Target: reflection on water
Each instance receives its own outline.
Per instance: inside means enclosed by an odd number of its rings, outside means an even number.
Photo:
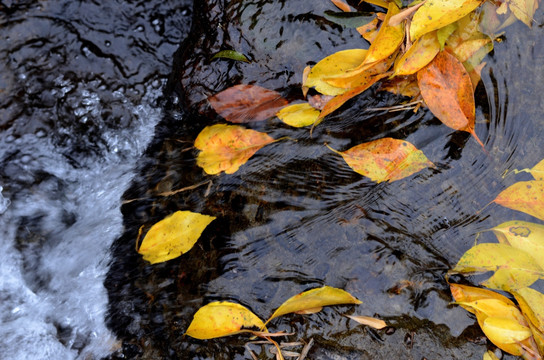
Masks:
[[[118,342],[105,324],[108,298],[103,283],[110,259],[109,245],[123,231],[119,199],[133,176],[133,168],[150,140],[161,113],[157,100],[170,70],[172,56],[188,27],[191,11],[189,2],[170,1],[135,3],[120,1],[85,2],[63,1],[9,1],[0,3],[0,233],[0,350],[4,359],[43,359],[100,358],[119,347]]]

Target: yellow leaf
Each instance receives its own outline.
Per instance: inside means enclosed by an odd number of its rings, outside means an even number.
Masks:
[[[176,258],[190,250],[194,245],[204,230],[216,217],[201,214],[188,211],[177,211],[152,226],[144,238],[138,252],[143,255],[143,258],[153,264],[162,262]]]
[[[492,351],[488,350],[483,356],[483,360],[499,360],[496,355]]]
[[[538,264],[531,255],[524,251],[503,244],[483,243],[475,246],[468,250],[461,258],[455,267],[451,272],[456,273],[468,273],[494,271],[494,275],[482,284],[490,288],[506,290],[516,289],[528,286],[533,283],[540,277],[544,276],[544,271]]]
[[[323,80],[326,78],[336,77],[357,66],[362,63],[367,53],[367,50],[361,49],[350,49],[348,50],[343,50],[328,56],[317,63],[311,70],[304,84],[302,85],[309,87],[315,87],[316,90],[322,94],[329,95],[337,95],[345,93],[348,89],[339,88],[331,85]]]
[[[246,329],[256,328],[260,329],[264,328],[264,323],[253,313],[243,306],[238,304],[224,301],[225,302],[212,302],[199,309],[195,314],[192,321],[185,334],[197,339],[209,339],[231,335],[243,332]]]
[[[518,169],[511,170],[516,174],[522,172],[526,172],[531,173],[531,174],[535,179],[536,180],[544,180],[544,160],[542,160],[536,165],[531,169],[527,169],[517,170]]]
[[[344,315],[347,317],[359,323],[360,324],[370,326],[374,328],[379,330],[385,328],[387,325],[385,321],[371,317],[364,316],[360,316]]]
[[[435,30],[422,36],[395,62],[394,71],[394,76],[414,74],[433,60],[440,50],[440,45]]]
[[[516,306],[513,302],[506,297],[496,292],[489,290],[481,288],[458,284],[450,284],[450,289],[453,297],[456,302],[472,302],[477,300],[490,299],[496,299],[501,301],[511,306]],[[474,313],[471,307],[462,306],[469,312]]]
[[[360,304],[362,302],[354,297],[346,291],[340,289],[327,286],[303,292],[292,297],[283,303],[272,315],[267,321],[267,323],[274,318],[285,314],[302,311],[308,309],[312,309],[325,306],[347,304]]]
[[[262,147],[275,141],[272,137],[264,133],[259,132],[236,125],[231,125],[217,124],[203,129],[197,137],[194,144],[197,149],[201,150],[197,158],[197,165],[204,169],[207,174],[218,174],[223,171],[228,174],[233,173]]]
[[[356,172],[377,182],[400,180],[413,174],[425,168],[434,166],[421,151],[416,148],[410,143],[406,141],[390,138],[384,138],[366,143],[360,144],[342,153],[331,148],[327,145],[331,150],[341,155],[349,166]]]
[[[376,62],[384,60],[394,53],[400,46],[404,38],[404,27],[402,23],[395,26],[390,26],[389,22],[392,17],[400,12],[399,8],[392,2],[389,5],[386,17],[376,37],[368,50],[368,53],[364,61],[358,68],[366,67]]]
[[[537,345],[541,353],[544,353],[544,294],[530,288],[523,288],[513,292],[513,294],[518,302],[521,310],[525,317],[528,321]]]
[[[422,7],[417,10],[412,19],[410,30],[410,38],[413,42],[426,33],[439,29],[460,19],[468,14],[478,7],[482,2],[482,0],[428,0]]]
[[[291,126],[296,127],[302,127],[311,125],[315,123],[318,119],[320,111],[311,106],[309,103],[301,103],[299,104],[295,104],[285,107],[276,114],[277,117],[285,123]]]
[[[508,3],[510,9],[515,16],[520,20],[526,24],[527,26],[532,27],[533,18],[534,14],[538,7],[538,0],[509,0]]]
[[[520,342],[526,339],[532,335],[531,330],[527,327],[520,324],[516,321],[508,318],[498,317],[487,317],[483,322],[482,330],[487,337],[495,344],[512,344]]]
[[[490,38],[483,38],[481,39],[476,39],[468,40],[463,42],[453,49],[455,55],[459,61],[464,62],[470,59],[474,55],[482,48],[487,47],[486,53],[490,52],[494,48]]]
[[[519,211],[524,212],[541,220],[544,220],[544,181],[535,180],[533,181],[517,182],[501,192],[493,202],[508,208]]]
[[[544,269],[544,225],[537,224],[523,221],[510,221],[501,224],[491,229],[496,235],[500,243],[512,246],[512,247],[523,250],[529,254],[531,254],[540,267]]]

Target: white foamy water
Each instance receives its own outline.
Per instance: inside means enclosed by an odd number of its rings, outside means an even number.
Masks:
[[[104,323],[107,315],[108,298],[103,283],[110,262],[109,246],[122,231],[121,197],[134,175],[135,165],[152,137],[154,127],[160,118],[160,111],[147,104],[156,94],[150,95],[143,105],[126,104],[134,109],[129,127],[119,130],[105,130],[101,137],[107,145],[101,155],[86,159],[84,166],[73,166],[69,158],[61,153],[43,133],[25,135],[16,139],[9,134],[0,134],[0,160],[15,168],[13,181],[25,180],[29,185],[21,192],[8,195],[6,190],[11,184],[1,183],[0,204],[0,359],[97,359],[112,352],[119,345]],[[92,107],[99,104],[85,104]]]

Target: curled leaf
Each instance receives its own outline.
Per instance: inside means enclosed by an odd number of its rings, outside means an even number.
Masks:
[[[311,106],[309,103],[301,103],[299,104],[295,104],[285,107],[276,114],[277,117],[285,123],[291,126],[298,127],[302,127],[311,125],[315,123],[318,119],[320,111]]]
[[[441,51],[428,65],[417,73],[418,81],[422,96],[425,102],[433,114],[443,123],[453,129],[465,131],[473,135],[480,145],[484,148],[483,144],[477,136],[474,130],[475,116],[475,103],[472,82],[470,77],[463,65],[456,57],[445,51]]]
[[[541,220],[544,220],[544,181],[535,180],[533,181],[528,181],[515,183],[501,192],[493,202],[513,210],[524,212]]]
[[[421,37],[415,42],[412,45],[396,62],[394,68],[394,75],[409,75],[417,72],[433,60],[440,50],[440,46],[436,32],[430,32]]]
[[[209,102],[216,112],[228,121],[234,123],[242,123],[256,121],[262,121],[274,116],[278,110],[288,103],[278,92],[260,87],[256,85],[251,85],[239,84],[224,90],[208,98]]]
[[[190,250],[194,245],[204,230],[215,218],[215,217],[187,211],[177,211],[152,226],[144,238],[137,252],[142,254],[144,259],[153,264],[162,262],[176,258]]]
[[[458,284],[450,284],[450,289],[453,297],[455,301],[459,303],[468,302],[473,302],[478,300],[489,299],[496,299],[505,303],[511,306],[516,306],[511,300],[504,296],[496,292],[489,290],[481,288]],[[467,307],[462,305],[467,311],[474,313],[471,307]]]
[[[505,290],[517,289],[528,286],[544,275],[544,271],[530,254],[522,250],[504,244],[484,243],[475,246],[468,250],[461,258],[455,267],[451,272],[456,273],[468,273],[494,271],[494,275],[482,284],[490,288]]]
[[[296,295],[290,298],[279,307],[266,322],[267,323],[274,318],[285,314],[303,311],[304,310],[313,309],[325,306],[348,304],[358,304],[363,303],[344,290],[327,286],[325,286],[320,288],[309,290]]]
[[[225,302],[213,302],[206,305],[201,308],[196,312],[190,325],[185,334],[197,339],[209,339],[237,334],[248,330],[246,329],[256,328],[260,329],[264,328],[264,323],[254,314],[249,310],[243,306],[238,304],[224,301]]]
[[[384,138],[357,145],[346,151],[342,152],[337,151],[331,148],[327,145],[331,150],[341,155],[349,166],[356,172],[377,182],[400,180],[413,174],[425,168],[434,166],[421,151],[416,148],[410,143],[406,141],[390,138]]]
[[[340,51],[326,57],[317,63],[311,70],[303,86],[314,87],[319,93],[326,95],[337,95],[345,93],[347,89],[337,87],[329,84],[324,79],[329,78],[333,78],[345,73],[348,70],[362,63],[367,53],[367,50],[361,49],[351,49]]]
[[[262,147],[275,141],[272,137],[264,133],[249,129],[236,125],[217,124],[203,129],[197,137],[194,144],[197,149],[201,150],[197,158],[197,165],[204,169],[207,174],[218,174],[223,171],[228,174],[233,173]]]
[[[234,50],[222,50],[215,54],[212,58],[212,59],[221,58],[225,58],[238,61],[249,62],[249,61],[245,55],[241,53]]]
[[[501,317],[487,317],[483,322],[482,330],[491,341],[495,344],[514,344],[523,341],[532,335],[531,330],[527,327],[520,324],[516,321],[512,319]]]

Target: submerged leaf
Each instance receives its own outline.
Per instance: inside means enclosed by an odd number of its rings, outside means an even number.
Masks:
[[[274,318],[285,314],[303,311],[304,310],[317,308],[325,306],[347,304],[358,304],[363,303],[344,290],[327,286],[325,286],[320,288],[309,290],[296,295],[290,298],[279,307],[266,322],[267,323]]]
[[[242,123],[256,121],[262,121],[274,116],[277,111],[288,103],[278,92],[260,87],[256,85],[249,85],[239,84],[222,91],[212,96],[208,99],[215,111],[229,122],[238,123]]]
[[[225,302],[213,302],[206,305],[201,308],[196,312],[190,325],[186,332],[187,335],[197,339],[209,339],[236,334],[242,332],[246,329],[256,328],[260,329],[264,328],[264,323],[254,314],[249,310],[243,306],[238,304],[224,301]]]
[[[238,61],[249,62],[249,61],[245,55],[234,50],[223,50],[213,55],[212,59],[221,58],[225,58]]]
[[[315,123],[318,119],[320,111],[311,106],[309,103],[302,103],[298,104],[295,104],[285,107],[276,114],[278,118],[288,125],[296,127],[302,127],[311,125]]]
[[[201,214],[188,211],[177,211],[152,226],[144,238],[138,250],[139,253],[143,255],[143,258],[153,264],[162,262],[176,258],[190,250],[194,245],[204,230],[216,217]]]
[[[349,166],[358,173],[369,178],[374,181],[378,182],[399,180],[409,176],[425,168],[434,166],[421,151],[416,148],[410,143],[406,141],[390,138],[385,138],[361,144],[341,153],[329,147],[333,151],[341,155]]]
[[[527,25],[527,26],[532,27],[533,19],[535,13],[538,7],[538,0],[509,0],[508,3],[509,7],[512,12],[516,17]]]
[[[544,271],[538,264],[532,256],[526,252],[504,244],[484,243],[475,246],[468,250],[461,258],[455,267],[451,272],[456,273],[467,273],[492,271],[496,273],[483,284],[484,286],[496,289],[507,290],[517,289],[531,285],[539,278],[544,276]]]
[[[204,169],[207,174],[218,174],[223,171],[228,174],[233,173],[262,147],[275,141],[274,139],[267,134],[235,125],[216,124],[203,129],[197,137],[194,144],[197,149],[201,150],[197,158],[197,165]]]
[[[510,221],[501,224],[491,229],[496,235],[500,243],[512,246],[512,247],[523,250],[532,255],[538,264],[544,269],[544,225],[537,224],[523,221]]]
[[[367,53],[367,50],[361,49],[350,49],[346,50],[340,51],[326,57],[320,61],[312,68],[304,85],[308,87],[315,87],[316,90],[322,94],[327,95],[337,95],[345,93],[347,89],[336,87],[329,84],[324,79],[338,76],[344,73],[348,70],[360,64],[364,59]]]
[[[484,148],[483,144],[477,136],[474,130],[475,116],[475,103],[472,82],[469,75],[464,67],[456,57],[445,51],[440,51],[431,63],[417,73],[418,81],[422,96],[425,102],[433,114],[443,123],[453,129],[465,131],[473,135],[480,145]]]
[[[508,208],[519,211],[524,212],[541,220],[544,220],[544,181],[535,180],[533,181],[517,182],[501,192],[493,202]]]
[[[413,42],[426,33],[439,29],[464,17],[478,7],[484,0],[430,0],[417,10],[412,19],[410,30],[410,38]]]

